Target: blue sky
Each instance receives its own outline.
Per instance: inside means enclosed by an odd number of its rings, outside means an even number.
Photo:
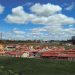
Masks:
[[[4,33],[3,34],[3,38],[5,39],[9,39],[24,40],[30,39],[34,40],[35,39],[52,40],[65,40],[69,39],[73,36],[75,35],[75,13],[74,15],[75,11],[75,0],[7,0],[9,1],[5,0],[0,0],[0,32]],[[59,37],[60,35],[60,39]]]

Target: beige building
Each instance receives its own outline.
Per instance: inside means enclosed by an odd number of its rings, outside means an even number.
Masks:
[[[23,53],[21,57],[26,58],[30,57],[29,56],[29,52],[24,52],[26,53]]]
[[[4,45],[2,44],[0,44],[0,50],[4,50]]]

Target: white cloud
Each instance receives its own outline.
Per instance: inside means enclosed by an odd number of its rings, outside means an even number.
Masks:
[[[30,6],[34,4],[32,2],[28,2],[22,5],[23,6]]]
[[[31,14],[26,13],[23,8],[22,6],[18,6],[18,7],[12,9],[12,14],[9,14],[6,18],[5,20],[10,23],[12,23],[23,24],[29,22],[34,16]]]
[[[50,16],[50,15],[61,11],[62,9],[60,6],[48,3],[49,4],[43,4],[37,3],[30,8],[32,12],[33,12],[38,15],[45,16]]]
[[[15,33],[17,35],[24,35],[26,33],[23,31],[19,30],[15,28],[12,30],[12,33]]]
[[[24,40],[26,33],[25,31],[20,30],[16,28],[15,28],[10,31],[6,32],[2,32],[3,34],[3,39],[7,39],[14,40]]]
[[[35,32],[39,33],[37,32],[41,33],[45,31],[46,32],[48,33],[45,34],[41,36],[46,38],[44,39],[49,39],[53,40],[51,39],[56,40],[65,40],[69,39],[73,36],[75,36],[75,28],[65,28],[65,29],[61,27],[58,26],[58,27],[53,26],[55,27],[46,26],[41,28],[36,28],[32,29],[32,33],[33,32],[37,33]],[[40,34],[39,36],[41,37]]]
[[[31,22],[37,24],[50,25],[57,25],[61,24],[59,25],[64,24],[71,24],[75,22],[75,19],[71,17],[69,17],[60,13],[57,14],[57,13],[54,14],[49,16],[50,15],[46,16],[42,15],[44,16],[40,16],[44,13],[47,13],[45,11],[47,10],[43,10],[41,15],[39,16],[35,14],[30,13],[32,14],[30,14],[25,12],[23,7],[22,6],[18,6],[18,7],[12,9],[12,14],[9,14],[6,18],[5,20],[10,23],[25,24],[23,23]],[[57,9],[55,10],[55,6],[56,8],[59,6],[50,4],[43,4],[42,6],[41,4],[41,8],[43,5],[43,8],[47,9],[48,6],[50,5],[50,7],[52,6],[54,9],[53,9],[51,7],[52,10],[48,9],[51,11],[50,12],[52,11],[53,13],[53,10],[55,11],[55,13]],[[31,8],[35,7],[40,4],[36,4],[31,7]],[[36,9],[37,11],[40,10],[40,11],[43,9],[39,10],[41,9]],[[31,11],[33,11],[32,9]],[[59,22],[59,20],[60,20],[60,21]]]
[[[75,19],[71,17],[65,16],[67,15],[59,14],[55,14],[47,17],[41,17],[35,16],[37,17],[32,19],[32,23],[39,24],[48,25],[52,25],[56,26],[57,25],[70,24],[75,24]]]
[[[0,14],[2,14],[4,10],[4,6],[0,5]]]
[[[50,40],[50,39],[53,40],[66,40],[71,38],[71,36],[75,35],[75,28],[69,28],[65,29],[59,28],[59,30],[57,30],[53,31],[55,30],[51,31],[52,30],[49,31],[50,28],[46,26],[47,27],[40,28],[36,28],[30,31],[31,32],[27,32],[20,30],[19,30],[15,28],[9,32],[2,33],[4,34],[3,37],[3,38],[7,39],[7,38],[11,39],[22,40],[26,40],[31,39],[32,40],[37,39]],[[48,31],[48,33],[45,33],[42,31]],[[47,30],[45,30],[45,29],[46,29]],[[34,30],[35,30],[35,31],[34,32]],[[13,35],[13,36],[12,37],[12,35]],[[59,38],[59,36],[60,36],[60,37]]]
[[[69,11],[70,10],[72,10],[75,6],[75,4],[73,2],[72,4],[65,8],[65,9]]]

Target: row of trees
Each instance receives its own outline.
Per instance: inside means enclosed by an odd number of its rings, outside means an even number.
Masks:
[[[63,39],[62,41],[56,40],[51,40],[47,41],[39,40],[0,40],[0,43],[7,43],[5,44],[10,43],[16,43],[14,44],[21,43],[53,43],[54,42],[63,44],[68,43],[70,43],[75,44],[75,36],[73,36],[72,39],[64,41]]]

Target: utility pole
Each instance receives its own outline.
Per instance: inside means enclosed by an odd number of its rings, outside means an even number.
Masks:
[[[2,42],[2,32],[0,32],[0,39]]]
[[[2,32],[0,32],[0,43],[2,43]]]

